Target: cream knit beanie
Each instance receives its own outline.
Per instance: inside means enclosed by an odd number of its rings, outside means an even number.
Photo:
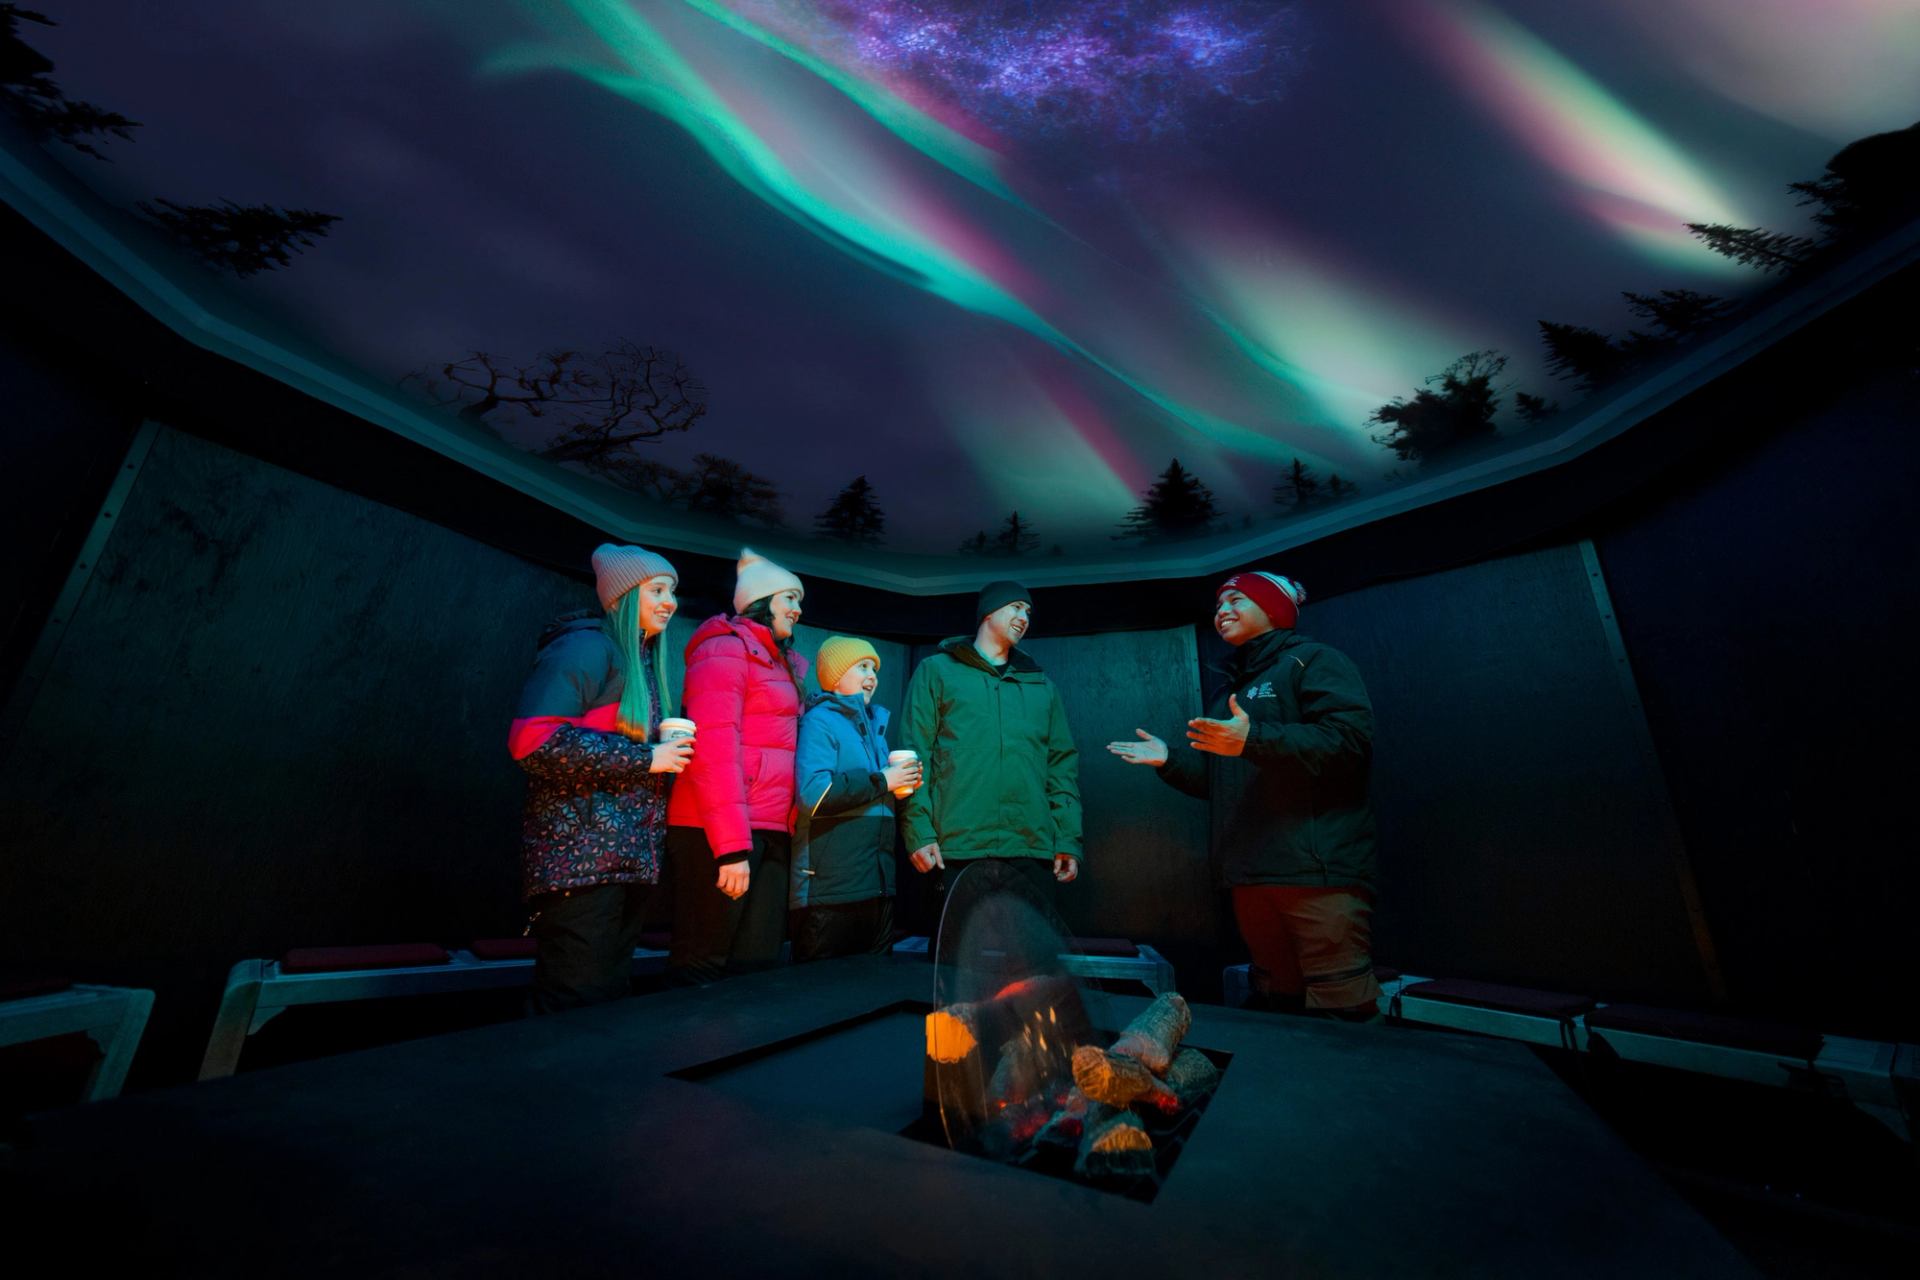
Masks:
[[[733,609],[735,614],[742,613],[753,601],[791,589],[804,595],[804,587],[795,575],[748,548],[743,548],[737,564]]]

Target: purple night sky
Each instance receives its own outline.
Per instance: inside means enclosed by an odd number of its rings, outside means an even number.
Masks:
[[[382,383],[478,349],[525,361],[554,346],[603,348],[622,338],[673,349],[709,388],[710,413],[695,430],[654,447],[670,466],[713,451],[775,479],[798,531],[856,474],[870,477],[889,516],[889,548],[942,552],[1015,509],[1070,554],[1107,546],[1116,522],[1172,456],[1207,481],[1234,522],[1283,520],[1269,490],[1294,457],[1377,492],[1399,462],[1370,438],[1367,413],[1467,352],[1495,348],[1511,357],[1501,386],[1569,403],[1578,395],[1544,371],[1535,324],[1545,318],[1626,332],[1620,292],[1686,288],[1739,298],[1767,282],[1690,241],[1686,220],[1809,230],[1787,190],[1854,137],[1909,125],[1920,112],[1920,10],[1892,0],[1502,0],[886,3],[849,0],[340,0],[324,5],[44,0],[58,27],[25,29],[68,93],[141,120],[134,139],[60,161],[106,201],[265,202],[340,214],[336,229],[289,268],[234,284],[246,301]]]

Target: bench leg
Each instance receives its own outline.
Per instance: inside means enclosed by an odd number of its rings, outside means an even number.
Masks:
[[[88,1031],[89,1036],[102,1051],[102,1056],[90,1072],[83,1096],[88,1101],[117,1097],[123,1086],[149,1017],[154,996],[150,990],[130,989],[122,993],[119,1016],[113,1025],[104,1031]]]
[[[248,960],[237,963],[230,973],[198,1076],[201,1081],[233,1075],[251,1029],[264,975],[264,961]]]

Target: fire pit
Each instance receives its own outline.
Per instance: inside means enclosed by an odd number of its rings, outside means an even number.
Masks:
[[[1163,993],[1125,1027],[1114,1030],[1100,991],[1064,972],[1061,956],[1068,950],[1060,921],[1022,875],[996,862],[966,868],[950,890],[938,938],[934,1008],[925,1018],[924,1113],[908,1133],[966,1153],[1083,1182],[1143,1201],[1154,1198],[1217,1087],[1231,1056],[1182,1044],[1192,1016],[1179,994]]]

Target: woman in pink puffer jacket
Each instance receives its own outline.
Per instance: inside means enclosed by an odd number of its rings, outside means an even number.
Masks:
[[[794,758],[806,660],[790,652],[804,589],[797,576],[745,548],[738,562],[732,614],[710,618],[697,629],[687,647],[683,714],[696,723],[700,748],[681,776],[669,801],[667,847],[674,885],[674,921],[668,974],[683,983],[702,983],[775,964],[784,937],[794,799]]]

